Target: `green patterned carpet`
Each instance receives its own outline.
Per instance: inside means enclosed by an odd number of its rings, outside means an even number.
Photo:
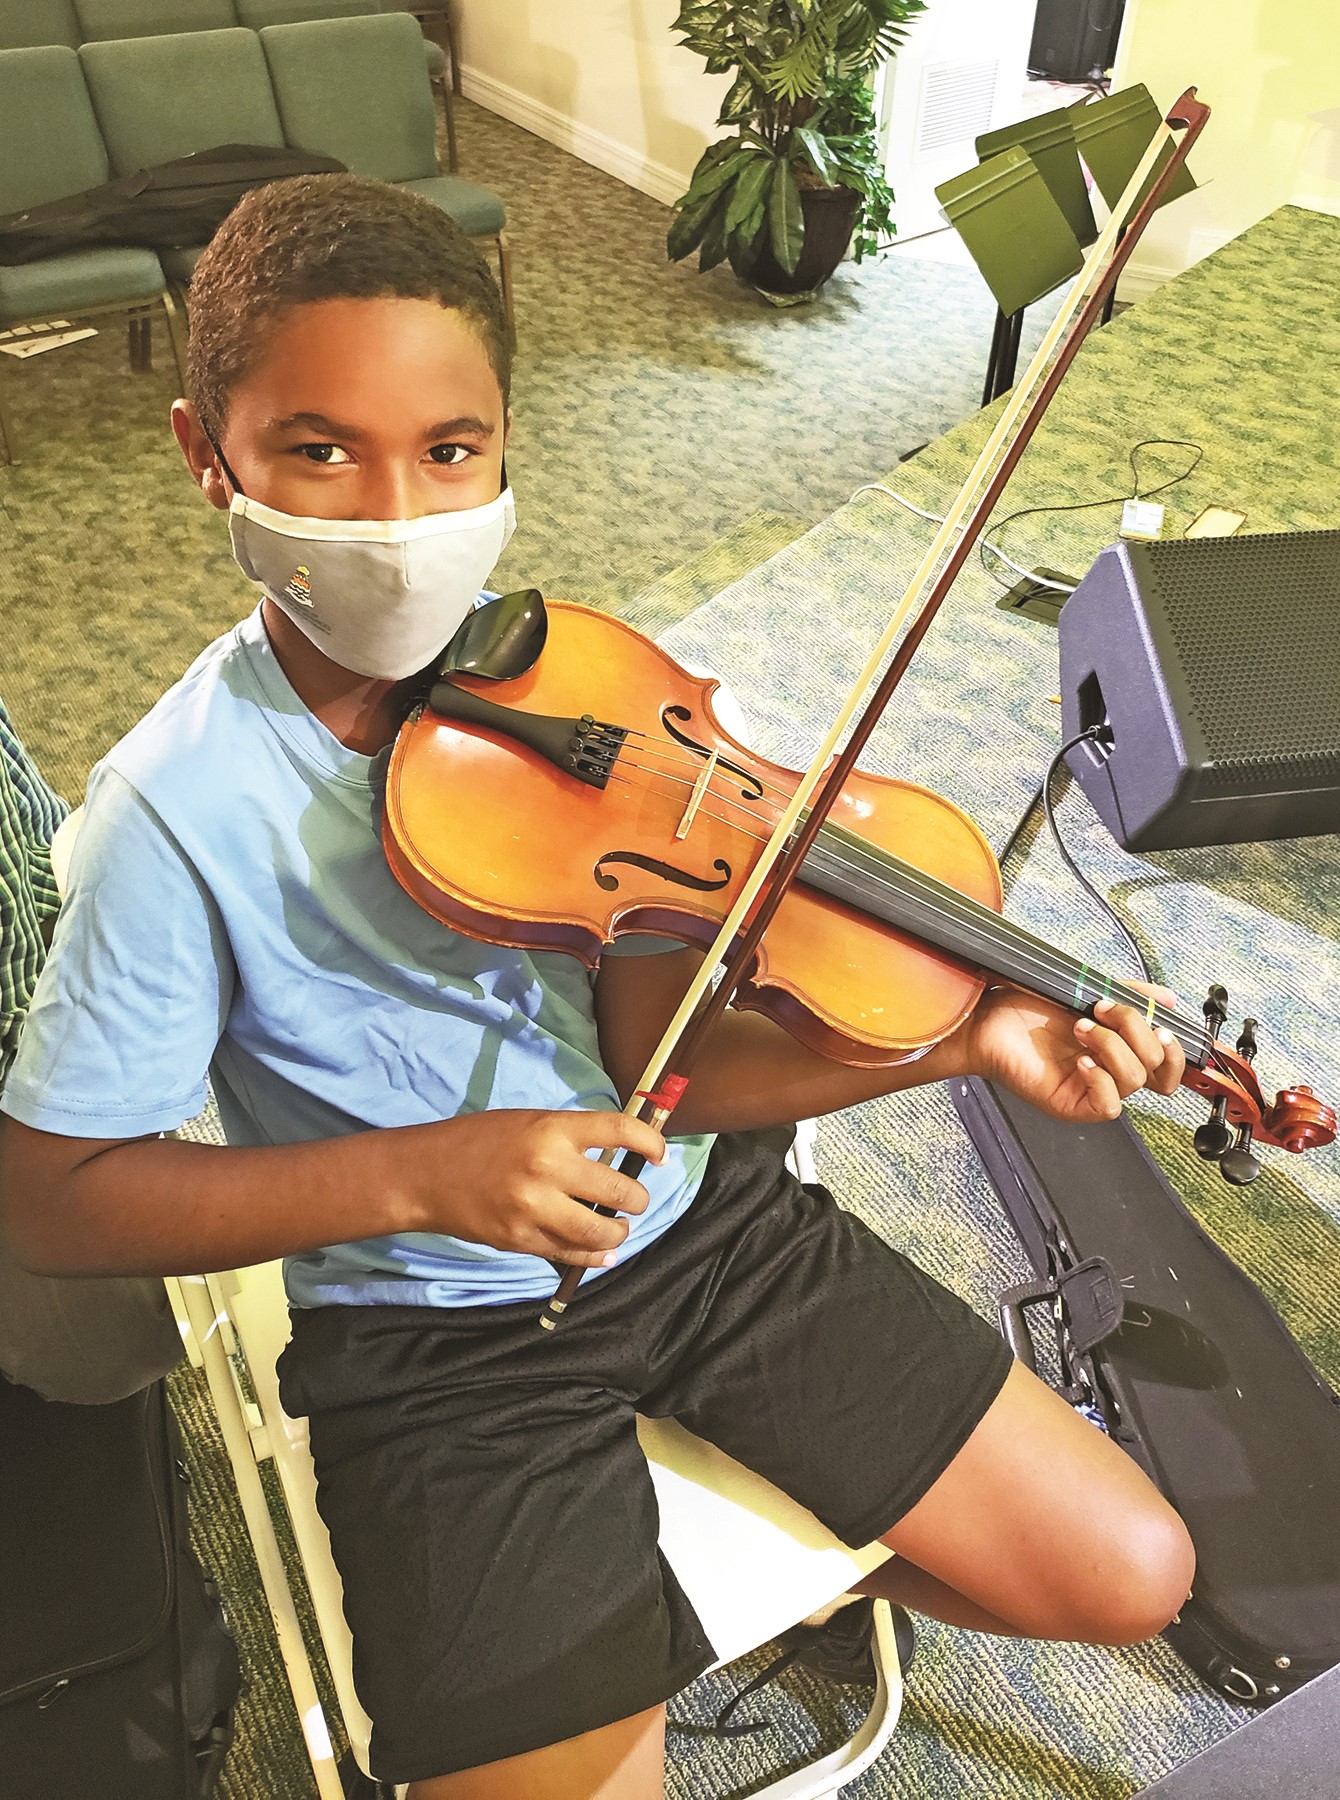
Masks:
[[[870,602],[888,595],[895,545],[917,542],[915,520],[890,530],[878,496],[859,503],[825,534],[801,536],[906,451],[971,414],[979,391],[993,305],[971,272],[891,257],[877,267],[843,268],[817,306],[775,314],[719,270],[704,279],[662,258],[667,210],[467,103],[460,103],[463,168],[504,195],[515,254],[520,352],[511,471],[521,524],[497,578],[621,610],[652,631],[683,621],[681,649],[719,667],[754,658],[761,747],[791,752],[776,664],[783,651],[827,677],[867,627]],[[166,430],[167,374],[131,377],[116,332],[1,372],[25,439],[22,464],[0,471],[0,690],[39,761],[67,795],[78,796],[89,765],[250,601],[219,519],[192,490]],[[1228,1729],[1242,1715],[1206,1694],[1167,1651],[1030,1651],[927,1625],[903,1723],[891,1749],[854,1795],[1118,1798]],[[938,1095],[908,1100],[896,1117],[866,1108],[825,1137],[824,1172],[845,1199],[982,1305],[1018,1267],[964,1143],[948,1132]],[[202,1550],[221,1575],[252,1677],[223,1791],[227,1800],[305,1800],[313,1792],[219,1444],[197,1378],[183,1370],[173,1388],[191,1440]],[[787,1675],[772,1703],[773,1731],[724,1746],[701,1731],[731,1684],[711,1677],[678,1698],[669,1790],[676,1800],[742,1795],[848,1730],[845,1692]],[[1339,1216],[1275,1176],[1235,1210],[1236,1243],[1331,1375],[1337,1373],[1324,1272],[1334,1271]],[[1020,727],[985,757],[974,731],[953,728],[935,742],[954,782],[966,757],[991,784],[990,826],[997,834],[1035,777],[1038,729],[1054,726],[1045,673],[1023,692],[996,696],[983,669],[981,704]],[[1123,458],[1108,440],[1079,480],[1036,449],[1023,495],[1121,479]],[[921,505],[940,500],[965,446],[954,438],[897,475]],[[725,588],[725,611],[702,643],[693,638],[694,609]],[[813,609],[811,643],[792,635],[798,594],[838,596]],[[1084,544],[1048,536],[1048,560],[1081,569]],[[927,668],[958,681],[967,651],[952,642]],[[1318,1033],[1299,1018],[1288,1039],[1306,1068]],[[1212,409],[1232,441],[1244,431],[1221,389]],[[1158,899],[1159,883],[1116,873],[1131,881],[1132,910]],[[1119,421],[1115,443],[1150,434],[1144,416]],[[1226,872],[1260,906],[1259,870]],[[1272,904],[1287,919],[1292,888],[1277,879]],[[1251,330],[1230,319],[1240,355],[1251,355]],[[1291,1271],[1312,1266],[1296,1295]],[[1002,619],[1006,634],[1037,630]]]

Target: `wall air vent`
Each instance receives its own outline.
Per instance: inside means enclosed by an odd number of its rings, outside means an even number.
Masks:
[[[928,66],[923,74],[916,156],[925,156],[964,142],[968,143],[991,128],[993,102],[1000,64],[998,59],[975,62],[948,62]]]

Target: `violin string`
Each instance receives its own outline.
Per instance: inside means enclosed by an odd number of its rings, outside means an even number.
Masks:
[[[1125,1002],[1147,1012],[1148,997],[1109,979],[1076,958],[1059,963],[1056,958],[1066,956],[998,914],[895,858],[897,880],[890,884],[877,859],[888,858],[888,854],[852,835],[848,839],[848,864],[866,859],[859,872],[866,881],[883,890],[909,894],[911,887],[920,890],[910,897],[935,906],[960,929],[976,930],[1022,956],[1036,969],[1044,968],[1055,978],[1081,982],[1084,975],[1093,974],[1095,990],[1101,979],[1105,995],[1123,994]],[[755,811],[730,795],[719,793],[709,780],[701,814],[763,843],[771,833],[776,818]],[[1167,1026],[1209,1060],[1214,1060],[1212,1035],[1197,1023],[1156,1002],[1151,1019]],[[630,765],[658,779],[692,790],[698,777],[681,776],[627,759]],[[709,797],[763,827],[757,834],[734,820],[725,819],[719,810],[706,803]],[[693,762],[693,752],[684,749],[658,752],[678,762]],[[754,777],[783,797],[789,797],[782,786]],[[638,732],[654,755],[650,734]],[[841,831],[840,827],[824,826],[824,831]]]
[[[628,728],[626,733],[628,737],[638,736],[644,740],[646,753],[667,757],[687,767],[701,767],[707,760],[706,755],[697,752],[667,735],[663,738],[653,738],[652,734]],[[751,769],[745,769],[745,777],[757,783],[762,789],[769,790],[785,800],[789,798],[791,790]],[[730,771],[730,765],[723,760],[718,766]]]
[[[1080,960],[1066,955],[984,905],[836,826],[824,826],[818,842],[859,874],[872,889],[933,908],[955,927],[1012,953],[1021,968],[1082,991],[1085,976],[1093,976],[1092,987],[1141,1011],[1171,1031],[1197,1054],[1213,1061],[1212,1040],[1206,1028],[1157,1001],[1150,1010],[1147,996],[1110,979]],[[768,831],[758,832],[723,816],[706,802],[708,794],[770,829],[771,821],[725,796],[716,794],[709,784],[701,814],[758,842],[765,841]],[[656,780],[668,780],[684,787],[693,783],[660,770],[642,770]],[[624,776],[615,777],[632,786],[648,786]]]
[[[1046,974],[1066,985],[1082,989],[1086,975],[1094,991],[1149,1012],[1148,997],[1111,980],[1078,959],[1070,958],[995,912],[929,876],[848,835],[838,827],[835,834],[841,842],[849,865],[857,867],[871,886],[877,890],[930,905],[960,929],[984,942],[988,948],[998,945],[1009,950],[1030,973]],[[1206,1046],[1204,1029],[1156,1001],[1150,1018],[1189,1038],[1198,1050]]]
[[[745,801],[721,792],[709,781],[704,794],[704,801],[709,798],[744,815],[752,822],[764,828],[760,841],[765,841],[775,824],[776,817],[753,810]],[[651,768],[630,758],[620,757],[619,764],[635,768],[657,780],[662,780],[691,791],[697,784],[697,778],[687,775],[678,775],[667,769]],[[707,815],[732,828],[745,829],[734,822],[709,809]]]

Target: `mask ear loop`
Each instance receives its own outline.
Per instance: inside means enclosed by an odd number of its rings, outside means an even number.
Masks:
[[[205,430],[205,435],[217,459],[222,470],[236,493],[241,494],[245,497],[245,492],[216,440],[209,431]]]

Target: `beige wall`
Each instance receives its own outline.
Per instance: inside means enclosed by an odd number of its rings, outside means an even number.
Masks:
[[[1133,261],[1127,285],[1135,292],[1190,266],[1278,206],[1291,201],[1340,214],[1340,0],[1129,0],[1115,73],[1117,86],[1142,80],[1163,109],[1192,84],[1213,113],[1191,158],[1191,168],[1204,190],[1173,203],[1152,222]]]
[[[730,77],[706,75],[701,59],[680,48],[670,28],[678,10],[677,0],[460,0],[463,88],[466,95],[662,201],[672,201],[684,190],[695,162],[717,133],[713,124]]]

